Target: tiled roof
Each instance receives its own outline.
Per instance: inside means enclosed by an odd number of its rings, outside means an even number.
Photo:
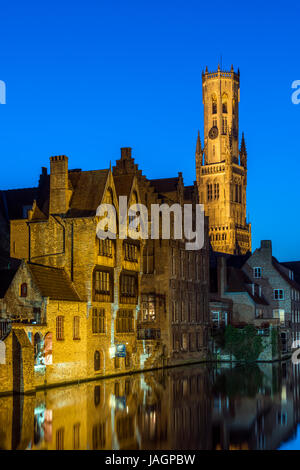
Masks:
[[[0,192],[0,210],[6,220],[20,219],[24,218],[23,209],[24,206],[32,206],[34,200],[37,199],[38,193],[38,188],[23,188],[25,189],[2,190]]]
[[[260,304],[264,305],[268,305],[268,303],[264,297],[257,295],[252,293],[250,285],[253,283],[248,276],[240,269],[230,266],[227,269],[227,287],[226,292],[247,292],[254,302]]]
[[[119,200],[119,196],[125,196],[129,197],[133,182],[134,176],[135,175],[124,175],[120,176],[114,176],[114,180],[117,196]]]
[[[293,271],[294,275],[294,278],[297,283],[300,284],[300,261],[296,261],[292,262],[284,262],[280,263],[280,264]]]
[[[21,260],[3,256],[0,255],[0,298],[3,298],[5,296],[6,292],[10,285],[21,263]]]
[[[105,169],[101,170],[78,172],[76,175],[76,172],[70,172],[69,177],[73,185],[73,194],[70,203],[70,207],[67,216],[73,217],[88,216],[95,215],[97,208],[101,202],[106,183],[109,170]]]
[[[150,184],[154,187],[157,192],[161,193],[165,193],[177,191],[177,189],[179,181],[179,177],[174,177],[174,178],[154,179],[150,180]]]
[[[275,257],[272,257],[272,263],[274,267],[277,271],[283,278],[286,282],[290,284],[291,286],[299,291],[300,291],[300,286],[296,281],[289,278],[289,277],[283,269],[283,268],[281,265]]]
[[[67,274],[63,268],[57,268],[35,264],[33,263],[27,263],[28,268],[32,275],[32,277],[42,296],[49,298],[52,300],[71,301],[81,301]]]

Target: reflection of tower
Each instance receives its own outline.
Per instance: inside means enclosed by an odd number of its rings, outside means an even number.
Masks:
[[[239,150],[239,105],[240,91],[239,82],[240,76],[239,71],[235,73],[232,66],[229,72],[221,71],[219,66],[216,72],[205,71],[202,75],[204,114],[204,149],[201,145],[200,134],[198,134],[196,150],[196,173],[200,199],[205,208],[205,214],[209,216],[209,231],[211,243],[215,251],[234,254],[245,253],[251,250],[251,225],[246,222],[247,155],[244,136],[242,136],[241,145]]]

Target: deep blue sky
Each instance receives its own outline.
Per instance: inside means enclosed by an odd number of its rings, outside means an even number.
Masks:
[[[182,171],[187,185],[195,180],[194,152],[198,127],[203,135],[203,115],[201,89],[201,73],[203,68],[216,69],[221,53],[224,69],[240,67],[241,77],[240,129],[245,131],[249,162],[248,206],[253,232],[253,248],[258,247],[260,239],[272,239],[275,256],[282,260],[300,260],[299,234],[300,230],[299,206],[300,106],[291,103],[291,83],[300,78],[299,43],[300,15],[299,2],[226,2],[222,1],[206,2],[190,0],[180,1],[85,0],[79,1],[13,1],[0,3],[0,79],[7,83],[7,105],[0,105],[0,189],[36,186],[41,166],[48,166],[50,155],[68,154],[71,168],[94,169],[106,167],[118,157],[122,146],[131,146],[137,162],[149,178],[176,176],[178,171]]]

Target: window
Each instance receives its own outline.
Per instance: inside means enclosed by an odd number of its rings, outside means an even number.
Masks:
[[[289,270],[289,278],[292,280],[294,280],[294,275],[293,271]]]
[[[92,317],[92,331],[94,334],[101,333],[105,333],[105,309],[99,308],[93,308]]]
[[[94,387],[94,403],[95,407],[99,406],[101,397],[101,390],[99,385],[98,385]]]
[[[283,309],[274,309],[273,312],[273,318],[279,319],[281,323],[284,323],[285,319],[285,310]]]
[[[213,95],[212,98],[212,114],[217,114],[217,101],[216,96]]]
[[[110,273],[109,271],[104,271],[98,270],[94,272],[94,300],[97,301],[110,301],[113,295],[112,283]]]
[[[64,450],[64,428],[61,428],[56,431],[56,450]]]
[[[223,118],[222,121],[222,133],[223,135],[227,134],[227,118]]]
[[[156,319],[155,298],[155,296],[151,295],[143,295],[142,298],[142,321],[155,321]]]
[[[80,423],[78,423],[73,426],[73,448],[74,450],[78,450],[80,447]]]
[[[73,319],[73,340],[79,340],[80,338],[80,317],[78,316],[74,316]]]
[[[96,271],[95,276],[95,288],[96,292],[109,293],[109,289],[110,285],[109,280],[109,274],[108,272]]]
[[[20,296],[23,297],[27,297],[28,293],[27,283],[22,283],[20,287]]]
[[[284,290],[282,289],[274,289],[274,300],[284,300]]]
[[[105,447],[106,441],[106,423],[100,423],[98,424],[93,426],[92,436],[93,444],[93,450],[103,449]]]
[[[119,369],[120,367],[120,358],[116,356],[115,355],[114,361],[115,369]]]
[[[124,242],[124,259],[128,261],[137,262],[138,260],[138,249],[136,245],[126,242]]]
[[[122,302],[126,303],[126,298],[132,298],[135,302],[135,300],[137,293],[137,284],[136,277],[132,275],[125,274],[121,274],[121,296],[125,297],[125,299],[122,299]]]
[[[214,186],[214,198],[215,200],[219,199],[219,183],[215,183]]]
[[[262,276],[262,268],[260,267],[254,267],[253,270],[253,277],[256,278],[261,278]]]
[[[64,340],[64,317],[62,316],[58,316],[56,319],[56,340]]]
[[[127,440],[129,436],[133,436],[134,434],[134,417],[132,416],[126,416],[118,418],[117,423],[117,434],[119,441]]]
[[[123,333],[132,332],[134,331],[133,324],[133,311],[131,310],[120,309],[117,314],[116,323],[116,332],[119,333]]]
[[[99,239],[99,256],[112,257],[112,240],[110,239]]]
[[[201,332],[198,332],[197,335],[197,350],[201,350],[203,345],[203,336]]]
[[[97,351],[95,351],[94,356],[94,369],[95,371],[99,371],[100,369],[100,353],[97,349]]]
[[[207,200],[209,201],[213,199],[213,185],[211,184],[207,184]]]
[[[222,96],[222,113],[226,114],[228,111],[227,107],[227,103],[228,97],[226,93],[225,92]]]

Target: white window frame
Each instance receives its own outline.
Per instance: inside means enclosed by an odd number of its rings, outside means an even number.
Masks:
[[[259,279],[262,278],[262,267],[253,267],[253,276],[255,279]],[[259,271],[260,275],[258,276],[257,274]]]
[[[285,300],[284,289],[278,288],[274,289],[273,290],[273,299],[275,300],[282,301],[280,300]],[[280,292],[282,292],[282,298],[280,298],[279,293]],[[277,296],[276,298],[276,294],[277,292]]]

